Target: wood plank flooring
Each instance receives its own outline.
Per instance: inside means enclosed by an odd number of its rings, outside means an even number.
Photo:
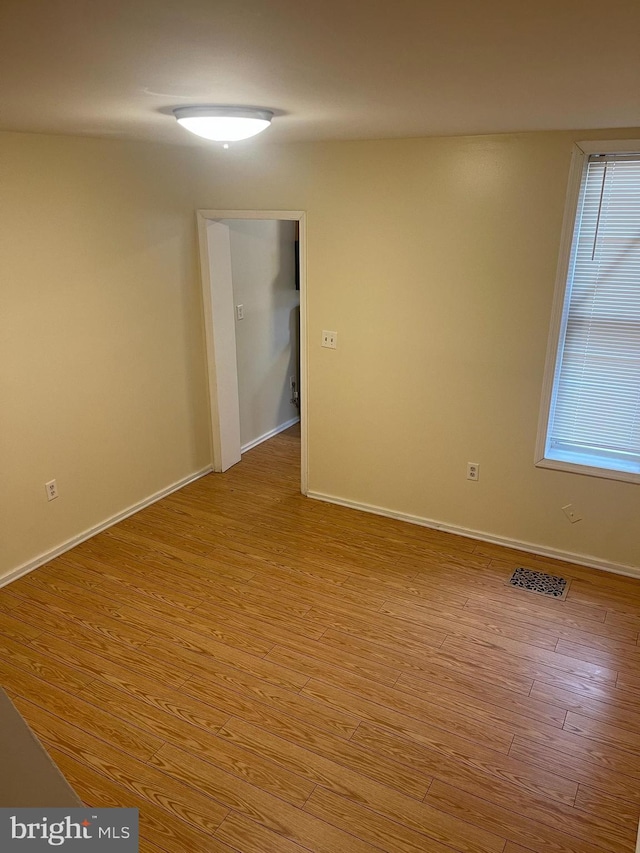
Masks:
[[[0,591],[0,681],[87,805],[139,807],[143,850],[152,853],[376,853],[629,853],[634,849],[640,809],[640,582],[305,499],[299,493],[299,442],[295,428],[246,453],[242,463],[223,475],[210,475],[128,519]],[[504,585],[518,564],[570,577],[567,600],[557,602]]]

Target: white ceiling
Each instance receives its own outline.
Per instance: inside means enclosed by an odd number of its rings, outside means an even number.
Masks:
[[[640,126],[640,2],[633,0],[439,0],[160,0],[0,0],[0,129],[118,137],[184,144],[192,138],[172,119],[170,108],[186,104],[231,103],[272,108],[278,115],[269,131],[251,142],[373,138]]]

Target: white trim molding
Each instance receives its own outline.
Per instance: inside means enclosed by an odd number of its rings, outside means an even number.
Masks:
[[[210,465],[189,475],[140,501],[100,523],[90,528],[17,568],[0,578],[0,588],[18,579],[68,551],[85,541],[106,530],[118,523],[206,475],[212,472],[212,466]]]
[[[215,324],[212,311],[214,299],[212,288],[217,284],[211,274],[212,269],[208,233],[210,224],[221,220],[243,219],[247,220],[256,219],[297,221],[299,226],[300,324],[300,390],[301,454],[301,492],[306,495],[308,486],[308,413],[309,383],[307,345],[307,272],[306,268],[307,240],[306,212],[299,210],[223,210],[201,209],[196,212],[199,236],[201,276],[204,311],[206,349],[210,410],[212,466],[217,471],[224,470],[225,454],[223,444],[225,440],[224,428],[226,413],[220,370],[220,357],[223,347],[220,343],[221,330],[228,321],[235,330],[233,313],[227,319],[218,317]],[[229,357],[229,365],[235,364],[235,351],[231,360]]]
[[[640,139],[624,139],[622,140],[607,140],[581,141],[576,143],[576,147],[585,154],[596,154],[600,153],[604,154],[624,152],[634,153],[640,151]]]
[[[324,493],[309,491],[307,497],[317,500],[386,517],[488,543],[499,545],[541,557],[546,557],[587,567],[636,578],[640,578],[640,566],[634,566],[607,561],[593,556],[573,553],[536,544],[499,536],[482,531],[452,525],[423,517],[395,511],[374,505],[348,500]]]
[[[244,453],[284,431],[296,424],[300,422],[300,417],[296,417],[289,420],[247,443],[241,447],[241,452]]]

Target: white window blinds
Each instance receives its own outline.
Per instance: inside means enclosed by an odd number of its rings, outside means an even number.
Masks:
[[[545,458],[640,474],[640,154],[590,155],[586,164],[578,203],[547,433]]]

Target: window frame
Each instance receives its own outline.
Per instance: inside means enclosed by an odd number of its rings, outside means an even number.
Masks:
[[[583,174],[590,154],[640,153],[640,139],[618,140],[582,141],[574,144],[571,160],[562,227],[551,320],[548,340],[535,453],[535,463],[536,467],[640,484],[640,473],[630,472],[549,458],[545,456],[547,441],[548,424],[553,396],[554,379],[560,352],[563,316],[579,198]]]

